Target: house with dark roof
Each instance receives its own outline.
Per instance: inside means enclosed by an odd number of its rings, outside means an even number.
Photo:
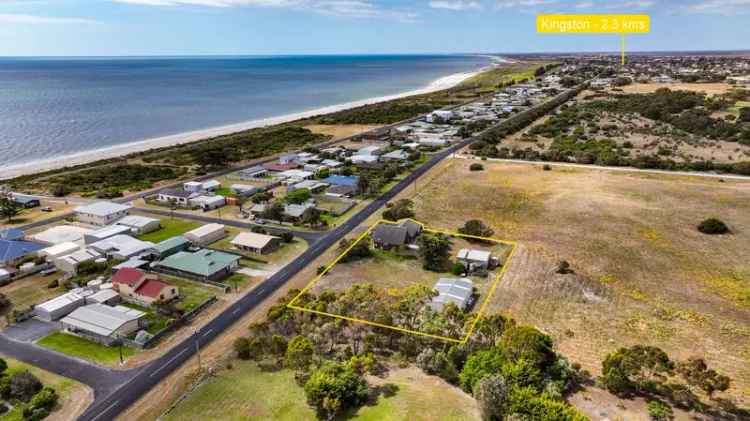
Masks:
[[[190,199],[198,196],[200,194],[193,192],[174,189],[166,189],[159,192],[156,198],[157,201],[168,204],[173,204],[177,206],[181,206],[186,207],[190,205]]]
[[[29,196],[17,195],[13,195],[13,201],[18,204],[25,208],[29,209],[30,208],[39,207],[41,204],[40,200]]]
[[[373,231],[372,236],[373,242],[375,246],[386,250],[392,248],[404,246],[413,243],[421,232],[422,226],[415,222],[410,220],[404,220],[398,224],[380,223]]]
[[[122,268],[116,272],[112,278],[113,287],[120,295],[123,300],[150,307],[156,302],[166,302],[179,298],[179,292],[177,287],[169,284],[160,279],[158,274],[150,273],[134,268]]]

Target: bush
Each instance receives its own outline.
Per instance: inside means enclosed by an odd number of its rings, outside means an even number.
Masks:
[[[482,171],[484,170],[484,166],[482,164],[476,163],[474,163],[469,166],[470,171]]]
[[[239,337],[234,341],[233,346],[238,358],[244,360],[250,360],[251,356],[249,344],[249,340],[243,337]]]
[[[552,169],[550,165],[548,164],[544,164],[543,169],[545,171],[550,171]]]
[[[9,392],[11,397],[20,401],[27,402],[44,387],[42,384],[34,375],[27,371],[23,371],[13,375],[10,379],[10,388]]]
[[[332,419],[344,409],[356,407],[365,402],[369,394],[369,388],[363,377],[350,368],[342,364],[328,363],[312,373],[304,386],[304,390],[308,404],[315,408],[324,419]]]
[[[453,275],[460,276],[464,274],[466,270],[466,267],[461,263],[455,263],[452,268],[451,272]]]
[[[503,335],[499,344],[500,349],[506,357],[512,360],[524,359],[531,363],[542,371],[551,365],[555,360],[556,356],[552,348],[552,339],[535,328],[527,326],[516,326],[507,330]]]
[[[671,407],[665,403],[658,400],[648,401],[647,410],[650,418],[655,421],[668,421],[673,419],[673,411]]]
[[[724,234],[729,232],[728,226],[723,222],[715,218],[710,218],[701,222],[697,227],[699,231],[705,234],[711,235],[720,234]]]

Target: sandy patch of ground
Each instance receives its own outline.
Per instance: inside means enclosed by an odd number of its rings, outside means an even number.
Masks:
[[[348,124],[334,125],[328,125],[316,124],[303,127],[315,133],[323,134],[332,136],[332,139],[338,139],[355,135],[362,133],[381,127],[381,125]]]
[[[672,90],[682,90],[698,92],[703,92],[709,95],[720,95],[728,92],[734,87],[726,83],[649,83],[635,83],[627,86],[619,87],[626,93],[651,93],[661,88],[668,88]]]

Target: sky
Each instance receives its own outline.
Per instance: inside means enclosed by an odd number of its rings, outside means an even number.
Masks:
[[[535,15],[539,13],[645,13],[651,15],[651,34],[627,35],[626,46],[628,51],[727,50],[750,49],[750,0],[194,0],[0,0],[0,56],[77,56],[331,54],[524,53],[551,52],[618,51],[619,35],[597,34],[536,34]]]

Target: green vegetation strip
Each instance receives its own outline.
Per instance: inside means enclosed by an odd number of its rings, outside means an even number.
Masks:
[[[55,332],[39,340],[37,344],[46,348],[75,357],[86,359],[104,365],[112,365],[119,362],[120,351],[118,347],[109,347],[75,336],[59,332]],[[129,347],[122,347],[123,358],[127,359],[138,351]]]

